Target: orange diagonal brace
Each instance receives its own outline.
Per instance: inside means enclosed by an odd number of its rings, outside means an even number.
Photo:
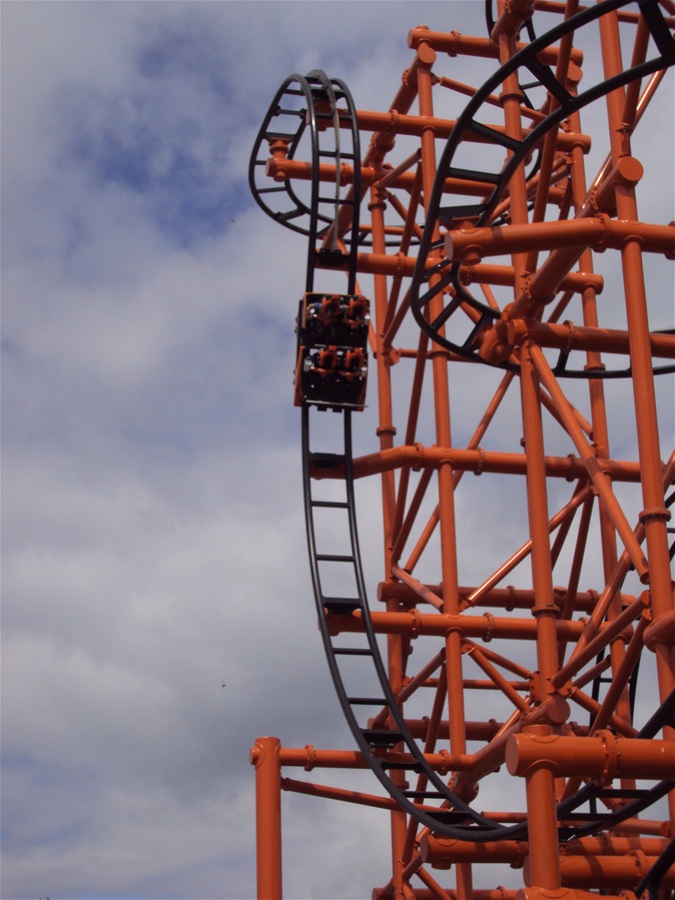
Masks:
[[[590,477],[631,559],[639,576],[644,583],[648,578],[648,565],[641,548],[612,490],[611,484],[602,470],[601,465],[587,441],[566,398],[561,389],[540,348],[535,345],[531,347],[532,360],[541,379],[555,403],[567,430],[575,445]]]

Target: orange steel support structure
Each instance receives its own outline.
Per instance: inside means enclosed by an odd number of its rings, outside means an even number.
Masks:
[[[249,174],[254,195],[265,211],[309,240],[307,275],[300,307],[295,403],[302,408],[306,514],[317,611],[331,674],[355,741],[353,749],[286,748],[269,736],[255,742],[259,898],[282,897],[281,791],[378,808],[391,834],[391,871],[381,873],[373,898],[666,898],[675,890],[675,629],[670,512],[675,497],[674,396],[672,129],[660,129],[675,57],[673,0],[607,0],[582,6],[574,0],[503,0],[487,4],[488,34],[474,37],[414,27],[407,36],[412,58],[387,112],[357,110],[345,84],[318,71],[290,77],[277,94],[256,142]],[[289,777],[293,769],[373,770],[373,793]],[[381,494],[382,544],[372,544],[373,508],[357,502],[374,478]],[[384,555],[380,585],[365,586],[360,557]],[[369,539],[358,542],[356,513]]]

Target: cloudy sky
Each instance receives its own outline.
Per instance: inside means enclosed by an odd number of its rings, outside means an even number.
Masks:
[[[288,746],[352,747],[328,677],[316,626],[306,557],[300,483],[299,420],[292,403],[294,316],[304,282],[305,241],[266,219],[248,194],[247,167],[251,146],[270,101],[286,75],[319,67],[347,81],[359,107],[386,110],[411,59],[405,35],[416,24],[483,35],[483,4],[474,0],[450,2],[12,2],[2,5],[3,572],[2,651],[2,896],[6,898],[249,898],[255,895],[254,776],[247,754],[257,736],[273,734]],[[360,898],[387,879],[388,834],[383,814],[284,795],[285,893],[290,898]]]
[[[362,106],[385,110],[411,57],[405,34],[418,23],[482,34],[481,3],[214,2],[48,3],[2,2],[3,537],[2,896],[6,898],[246,898],[255,895],[253,774],[248,750],[258,735],[275,734],[287,745],[352,746],[329,682],[316,627],[306,558],[300,487],[298,415],[292,404],[293,320],[304,281],[305,241],[266,219],[248,193],[246,170],[254,137],[276,89],[288,74],[320,67],[348,82]],[[317,829],[318,802],[285,797],[286,893],[295,897],[365,897],[386,869],[386,825],[381,845],[361,853],[369,814],[321,806],[321,827]]]

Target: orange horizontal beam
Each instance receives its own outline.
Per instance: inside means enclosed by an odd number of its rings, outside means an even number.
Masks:
[[[517,867],[522,865],[528,852],[528,842],[508,840],[482,843],[454,840],[427,833],[420,840],[420,852],[424,863],[428,863],[433,867],[447,867],[458,862],[504,862]],[[659,856],[669,843],[665,838],[644,838],[628,836],[624,837],[606,834],[600,837],[586,837],[569,841],[561,845],[561,853],[564,857],[577,856],[616,856],[638,851],[649,856]]]
[[[527,470],[527,460],[525,454],[513,454],[491,451],[429,447],[416,444],[393,448],[357,458],[354,462],[354,473],[357,478],[373,475],[407,466],[415,470],[426,468],[437,468],[448,462],[457,471],[487,472],[504,474],[525,475]],[[545,469],[548,476],[565,478],[571,481],[588,478],[588,473],[582,460],[576,456],[563,457],[545,457]],[[637,483],[642,479],[639,463],[632,462],[598,459],[599,468],[614,481]],[[312,476],[316,478],[344,478],[344,472],[337,468],[330,470],[313,469]]]
[[[542,735],[527,733],[511,735],[507,741],[505,760],[509,774],[523,777],[538,768],[545,767],[557,777],[582,776],[589,779],[597,778],[607,782],[616,778],[675,779],[675,743],[669,741],[632,738],[619,738],[609,731],[600,731],[589,737]]]
[[[398,277],[412,277],[417,258],[400,255],[368,253],[362,253],[357,256],[357,269],[360,273],[387,275]],[[492,285],[514,286],[515,280],[514,267],[491,264],[471,265],[462,266],[461,281],[468,285],[472,283],[486,283]],[[604,286],[604,279],[600,276],[592,273],[578,272],[568,272],[559,283],[559,289],[580,292],[590,287],[600,294]],[[318,268],[347,269],[349,262],[347,254],[337,267],[333,259],[329,265],[318,262]],[[429,269],[435,264],[433,260],[428,262]]]
[[[480,598],[480,607],[500,607],[508,610],[519,609],[531,609],[534,604],[534,590],[509,587],[505,588],[493,588]],[[376,595],[381,602],[392,600],[413,606],[419,603],[420,597],[412,588],[399,582],[379,582]],[[600,595],[595,590],[575,593],[574,610],[590,612],[595,608]],[[477,588],[459,585],[458,590],[460,601],[470,596]],[[554,596],[558,594],[557,602],[561,606],[567,596],[567,588],[554,588]],[[442,585],[425,584],[424,587],[440,598],[442,594]],[[622,607],[635,600],[635,595],[620,594]]]
[[[657,820],[649,820],[636,817],[632,817],[620,823],[614,830],[617,834],[626,835],[658,835],[666,837],[671,837],[671,829],[669,821]]]
[[[458,631],[464,638],[533,640],[537,633],[537,621],[533,618],[523,618],[474,615],[454,615],[439,613],[423,613],[413,610],[409,612],[371,612],[370,615],[375,632],[389,634],[445,636],[453,631]],[[330,615],[329,626],[332,634],[364,631],[362,615],[358,610],[350,614]],[[579,621],[556,620],[555,625],[557,640],[575,643],[581,635],[586,624]],[[601,631],[608,627],[603,624]]]
[[[612,219],[605,214],[598,214],[592,217],[526,224],[455,230],[448,232],[445,238],[445,248],[448,258],[466,263],[476,263],[485,256],[489,256],[574,247],[590,247],[600,253],[608,248],[621,249],[627,242],[638,241],[644,252],[662,253],[672,257],[675,253],[675,224],[663,225]]]
[[[318,749],[311,745],[300,748],[279,747],[276,758],[280,766],[300,767],[308,771],[318,768],[347,769],[368,769],[369,765],[361,752],[357,750]],[[474,756],[470,754],[452,754],[438,753],[425,754],[425,760],[430,767],[441,772],[469,770],[474,764]],[[412,769],[417,763],[410,754],[391,752],[382,756],[383,759],[399,763],[409,763]],[[258,743],[251,749],[250,761],[254,766],[259,762],[260,754]]]
[[[414,136],[420,136],[425,133],[431,131],[437,139],[448,139],[455,128],[456,120],[442,119],[431,116],[423,116],[400,114],[394,108],[388,112],[357,110],[356,117],[360,130],[389,134],[402,134]],[[585,153],[590,152],[591,140],[589,134],[556,132],[556,147],[564,152],[579,148]],[[468,142],[484,144],[489,142],[486,138],[472,132],[467,132],[465,138]],[[495,124],[488,126],[500,134],[506,134],[506,126]],[[340,116],[340,124],[346,128],[352,126],[347,116]],[[523,138],[527,138],[533,129],[523,128]]]
[[[465,725],[467,741],[478,741],[484,743],[490,742],[503,728],[504,722],[491,719],[485,722],[468,721]],[[406,725],[411,734],[416,738],[426,740],[429,733],[429,718],[411,719],[405,717]],[[440,740],[449,739],[449,725],[448,720],[443,719],[438,723],[437,736]],[[574,734],[586,734],[589,726],[572,723]],[[496,816],[499,821],[504,817]]]
[[[607,888],[624,889],[636,886],[643,877],[647,875],[658,858],[644,855],[638,851],[632,851],[623,856],[585,856],[562,857],[560,861],[560,871],[562,886],[572,888]],[[675,887],[675,866],[669,869],[660,879],[659,889],[669,889]]]
[[[436,868],[448,868],[453,864],[460,862],[487,863],[507,863],[514,867],[521,867],[528,853],[528,843],[524,841],[507,840],[481,843],[470,841],[462,841],[445,838],[439,838],[429,833],[422,836],[419,844],[422,861]]]
[[[520,892],[500,887],[495,889],[473,889],[472,894],[473,900],[515,900],[523,895]],[[406,885],[407,896],[416,900],[438,900],[439,892],[429,889],[412,888]],[[373,889],[372,900],[390,900],[395,896],[389,887]],[[466,900],[466,896],[451,889],[446,889],[442,896],[452,900]],[[615,898],[609,897],[604,900],[626,900],[626,898]],[[562,900],[577,900],[566,895]]]
[[[659,856],[670,842],[664,837],[623,836],[614,834],[603,833],[598,836],[589,836],[570,840],[561,845],[561,852],[564,856],[577,855],[620,855],[636,850],[651,856]]]
[[[288,179],[309,180],[313,178],[313,163],[303,161],[279,158],[269,158],[266,164],[266,174],[278,182]],[[444,192],[455,193],[481,197],[490,192],[495,187],[491,183],[454,178],[447,178],[444,184]],[[399,174],[388,181],[387,188],[411,190],[416,176],[414,172],[408,171]],[[328,163],[320,163],[319,168],[319,181],[335,184],[338,167]],[[371,184],[384,178],[382,171],[370,166],[361,166],[361,180],[367,184]],[[354,167],[343,163],[339,168],[340,184],[354,184]]]
[[[511,266],[503,266],[492,264],[480,264],[461,267],[461,284],[469,285],[473,283],[485,283],[495,286],[513,286],[515,282],[515,269]],[[563,278],[559,285],[559,290],[581,292],[590,287],[597,294],[602,293],[604,286],[604,278],[596,273],[580,272],[569,272]]]
[[[493,739],[504,723],[490,720],[485,722],[469,721],[465,723],[466,741],[478,741],[486,743]],[[426,718],[418,719],[410,719],[406,717],[406,725],[411,734],[416,738],[426,740],[429,732],[430,720]],[[449,725],[448,720],[441,720],[437,727],[437,735],[440,740],[449,739]]]
[[[547,324],[519,319],[509,322],[507,334],[507,338],[510,344],[517,345],[528,339],[533,339],[539,346],[571,350],[594,351],[606,353],[629,354],[629,331],[624,331],[577,326],[570,322],[563,324]],[[667,334],[651,333],[649,337],[652,357],[675,359],[675,334]]]
[[[423,44],[427,44],[435,50],[443,52],[453,57],[463,55],[484,58],[499,58],[499,46],[489,38],[482,38],[464,35],[454,31],[448,33],[429,30],[424,26],[420,26],[408,32],[408,46],[412,49],[416,49]],[[556,64],[560,55],[559,47],[553,46],[543,49],[537,56],[538,60],[548,65]],[[583,52],[575,48],[571,51],[570,58],[579,66],[583,61]],[[528,45],[519,41],[516,45],[516,50],[522,49]]]
[[[561,15],[568,15],[568,3],[563,0],[536,0],[536,10],[552,13],[557,13]],[[626,22],[634,24],[638,23],[640,17],[640,13],[619,9],[614,12],[619,22]],[[586,4],[579,4],[577,10],[582,11],[590,7]],[[667,17],[665,20],[670,25],[669,19]]]

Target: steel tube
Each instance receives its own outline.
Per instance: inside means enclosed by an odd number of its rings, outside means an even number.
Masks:
[[[426,26],[420,26],[408,32],[408,44],[409,48],[415,48],[422,42],[427,43],[435,49],[453,56],[472,56],[484,58],[498,58],[499,52],[497,44],[491,39],[463,35],[456,31],[447,33],[429,30]],[[556,65],[559,54],[559,48],[554,46],[543,49],[538,58],[547,65]],[[583,52],[576,48],[571,55],[572,60],[580,66],[583,60]],[[518,51],[528,45],[519,42],[515,44],[514,51]]]
[[[429,863],[432,867],[441,868],[449,868],[451,864],[461,861],[479,863],[507,863],[514,867],[521,867],[528,852],[528,842],[508,840],[481,843],[440,838],[428,832],[420,839],[420,854],[424,863]]]
[[[544,735],[523,733],[510,736],[506,748],[505,762],[510,775],[525,776],[534,767],[545,766],[558,777],[582,776],[609,782],[617,777],[669,780],[675,779],[675,743],[668,741],[617,737],[610,731],[600,731],[589,737],[563,736],[554,734]]]
[[[617,857],[613,856],[584,856],[562,857],[561,862],[561,875],[563,886],[573,888],[605,888],[624,889],[636,886],[657,861],[657,857],[650,857],[639,851],[631,851],[625,855]],[[675,888],[675,867],[672,867],[661,879],[660,888],[667,889]]]
[[[362,456],[354,460],[354,476],[359,478],[407,465],[416,470],[424,468],[437,468],[447,462],[457,469],[475,472],[491,472],[504,474],[523,475],[526,469],[527,462],[525,454],[505,453],[494,451],[468,450],[418,444],[396,447],[389,451]],[[588,472],[583,460],[572,455],[564,457],[545,456],[546,474],[550,477],[563,477],[570,481],[588,478]],[[640,466],[637,462],[599,459],[597,463],[597,469],[615,481],[638,483],[640,479]],[[340,478],[344,475],[338,467],[331,469],[313,471],[313,477]]]
[[[274,737],[262,737],[255,742],[250,755],[250,762],[255,766],[256,782],[256,835],[257,857],[257,883],[258,897],[265,900],[281,900],[282,896],[281,814],[281,784],[279,754],[281,745],[279,739]]]
[[[530,838],[529,875],[526,882],[546,891],[558,891],[561,886],[561,874],[554,775],[547,763],[543,765],[538,762],[530,766],[525,774],[528,818],[528,831]],[[544,726],[531,726],[525,736],[534,739],[551,730]],[[519,735],[512,735],[507,742],[507,751],[513,740]]]
[[[530,641],[535,637],[537,626],[534,618],[521,618],[501,616],[460,615],[440,613],[419,613],[416,609],[409,612],[370,612],[375,632],[406,634],[412,637],[433,635],[443,636],[455,630],[465,638],[525,640]],[[330,627],[334,634],[363,631],[362,615],[357,611],[348,615],[342,614],[331,616]],[[555,625],[557,640],[576,642],[583,632],[584,623],[580,621],[566,621],[556,620]],[[600,631],[601,636],[609,626],[603,625]]]
[[[403,134],[420,137],[425,131],[432,131],[437,138],[449,138],[456,124],[455,120],[436,118],[430,115],[403,115],[393,109],[388,112],[381,112],[358,110],[356,114],[359,128],[365,131],[372,131],[385,135]],[[577,145],[587,153],[591,146],[591,139],[589,135],[557,133],[557,147],[565,153]],[[478,135],[468,134],[466,140],[478,143],[486,143],[487,139]],[[496,131],[504,133],[504,126],[494,124],[490,126]],[[533,129],[524,128],[522,137],[527,138]],[[347,126],[346,118],[343,127]]]
[[[459,859],[476,862],[498,862],[507,863],[513,867],[522,866],[528,853],[528,845],[526,841],[515,841],[509,840],[480,843],[468,841],[460,841],[439,837],[430,833],[424,835],[420,842],[420,852],[424,863],[429,863],[432,867],[446,868]],[[561,850],[563,860],[573,856],[619,856],[637,850],[648,856],[658,856],[669,844],[665,838],[622,837],[608,834],[598,837],[587,837],[569,841],[562,845]]]
[[[365,274],[385,274],[400,278],[412,275],[415,265],[415,258],[400,253],[395,254],[359,253],[357,259],[357,270]],[[467,264],[462,266],[462,281],[468,285],[472,283],[511,286],[516,285],[516,274],[513,266],[489,264]],[[560,282],[560,289],[581,292],[591,285],[600,293],[605,282],[601,276],[584,272],[568,272]],[[346,269],[348,265],[346,256],[340,265],[322,264],[320,259],[317,263],[318,268]],[[435,263],[427,261],[427,269]]]
[[[555,250],[570,247],[574,252],[570,260],[565,259],[556,266],[557,275],[549,277],[548,289],[544,293],[548,296],[558,285],[580,255],[576,249],[590,247],[601,252],[609,248],[620,249],[630,241],[638,241],[643,251],[672,255],[675,250],[675,225],[663,225],[614,220],[604,214],[598,214],[591,218],[579,218],[550,222],[537,222],[528,224],[452,230],[445,236],[445,246],[447,258],[467,264],[477,264],[483,257],[524,252],[530,250]]]
[[[508,329],[508,339],[510,344],[517,345],[529,338],[534,340],[540,346],[569,350],[581,350],[628,355],[630,348],[630,337],[628,331],[584,327],[575,325],[571,322],[560,324],[518,320],[511,320]],[[651,356],[675,359],[675,335],[667,334],[651,333],[649,337]]]
[[[291,179],[310,181],[313,176],[312,163],[300,160],[270,157],[266,163],[266,174],[276,181]],[[412,190],[416,177],[414,172],[406,171],[392,172],[383,177],[381,171],[372,166],[361,165],[361,184],[369,185],[374,182],[381,188]],[[454,178],[448,178],[445,183],[444,192],[465,194],[480,197],[491,191],[492,185],[488,182]],[[319,163],[319,181],[334,185],[339,174],[340,184],[352,184],[354,180],[354,167],[346,163],[342,163],[339,168],[330,163]]]
[[[522,589],[514,587],[493,588],[481,595],[479,608],[484,607],[499,607],[510,611],[516,609],[530,609],[534,602],[534,591],[530,589]],[[382,582],[378,585],[377,598],[384,601],[394,598],[398,602],[407,606],[412,606],[419,602],[419,594],[406,584],[394,582]],[[574,594],[571,612],[575,611],[592,612],[600,595],[595,591],[579,591]],[[459,585],[460,600],[467,600],[478,588]],[[560,607],[567,596],[566,588],[554,587],[554,597]],[[440,585],[424,584],[425,589],[438,597],[441,590]],[[625,605],[635,600],[634,595],[620,594],[621,602]]]

